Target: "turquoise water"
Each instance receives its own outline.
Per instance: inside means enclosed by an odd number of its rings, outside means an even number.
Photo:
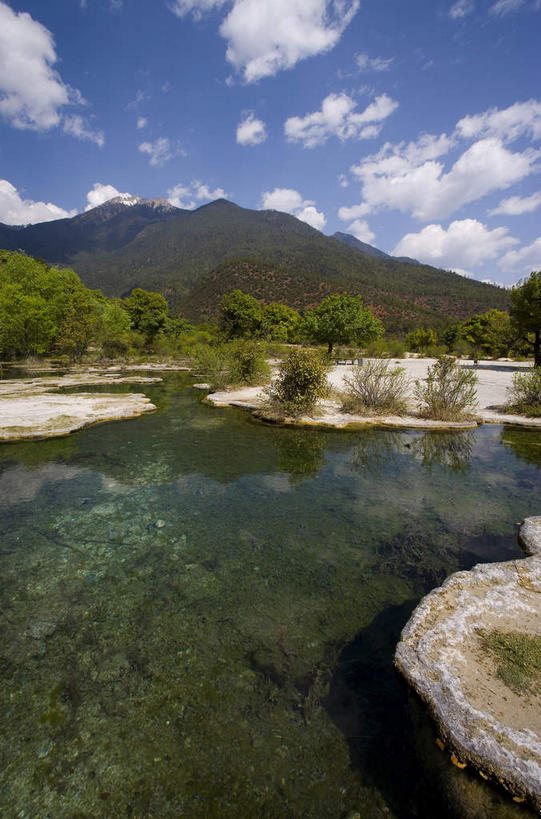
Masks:
[[[424,710],[393,670],[392,653],[401,629],[420,597],[454,571],[482,562],[517,557],[516,522],[540,511],[541,433],[494,426],[453,434],[385,431],[329,432],[263,426],[244,413],[204,406],[188,375],[172,375],[144,390],[159,407],[158,413],[132,421],[97,426],[63,439],[0,446],[0,517],[2,576],[0,683],[3,731],[0,813],[8,817],[451,817],[516,817],[529,814],[478,779],[454,768],[435,744],[436,736]]]

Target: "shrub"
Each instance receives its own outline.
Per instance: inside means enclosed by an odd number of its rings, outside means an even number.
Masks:
[[[229,386],[236,385],[251,385],[264,383],[270,375],[270,369],[266,361],[264,344],[244,339],[232,342],[215,345],[201,344],[196,347],[194,355],[197,367],[209,382],[213,390],[222,390]]]
[[[433,366],[429,367],[426,382],[418,380],[415,385],[414,395],[424,406],[421,414],[425,417],[438,420],[450,421],[463,419],[478,405],[475,386],[477,382],[475,371],[458,366],[453,358],[443,355]]]
[[[230,366],[229,352],[226,344],[222,344],[213,346],[204,344],[196,346],[194,353],[194,357],[197,368],[209,382],[212,390],[224,390],[229,382]]]
[[[265,346],[260,342],[245,340],[240,340],[229,345],[229,383],[234,384],[241,384],[252,385],[264,383],[270,377],[270,368],[266,361],[265,352]]]
[[[327,373],[328,365],[320,354],[316,350],[302,349],[293,349],[287,359],[280,365],[278,377],[268,392],[271,408],[280,414],[293,417],[313,411],[318,400],[327,396],[329,389],[327,379]]]
[[[403,367],[391,368],[388,362],[381,360],[367,361],[364,365],[353,368],[351,377],[345,377],[344,382],[347,386],[343,403],[343,410],[347,412],[356,413],[390,412],[402,415],[406,410],[406,395],[410,382]]]
[[[512,386],[508,391],[510,399],[506,409],[522,414],[533,417],[541,417],[541,367],[535,367],[525,373],[514,373]]]

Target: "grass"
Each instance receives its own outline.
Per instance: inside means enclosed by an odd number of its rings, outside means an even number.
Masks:
[[[507,687],[519,695],[525,693],[540,695],[541,691],[541,636],[527,634],[519,632],[504,632],[495,630],[490,632],[482,630],[480,634],[485,650],[491,654],[497,663],[497,673]]]

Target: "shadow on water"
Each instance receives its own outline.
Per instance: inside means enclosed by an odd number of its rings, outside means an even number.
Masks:
[[[436,728],[422,702],[400,677],[393,664],[394,651],[402,630],[418,601],[410,600],[402,604],[386,608],[342,650],[331,679],[329,691],[322,704],[329,716],[345,737],[348,746],[351,766],[379,791],[397,819],[416,817],[420,819],[495,819],[499,817],[534,817],[533,812],[513,804],[508,796],[486,785],[473,774],[454,768],[447,754],[438,749]]]

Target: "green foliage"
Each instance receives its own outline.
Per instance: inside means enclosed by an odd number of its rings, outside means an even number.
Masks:
[[[515,337],[509,313],[494,309],[484,314],[475,315],[461,326],[459,333],[459,337],[470,345],[476,356],[480,355],[497,358],[508,354]]]
[[[198,368],[211,385],[212,390],[222,390],[234,385],[252,385],[265,383],[270,375],[270,369],[266,361],[264,345],[254,340],[240,339],[229,342],[214,345],[202,344],[196,347],[194,357]]]
[[[436,346],[438,341],[436,332],[433,329],[421,327],[409,332],[406,336],[405,343],[408,350],[415,352],[425,352],[428,348]]]
[[[418,380],[415,385],[414,395],[424,406],[422,413],[425,417],[436,420],[449,421],[463,420],[477,405],[476,387],[477,377],[474,371],[457,365],[456,361],[451,357],[443,356],[432,366],[428,368],[428,374],[426,382]]]
[[[168,307],[167,302],[161,294],[154,292],[150,292],[141,288],[137,288],[124,300],[123,304],[130,318],[132,328],[143,335],[147,344],[151,344],[159,333],[165,326],[168,314]]]
[[[455,351],[457,342],[459,340],[460,334],[461,324],[453,324],[444,331],[441,335],[441,340],[446,346],[448,354]]]
[[[261,322],[261,333],[264,338],[270,341],[294,343],[299,340],[299,326],[301,318],[297,311],[283,304],[275,302],[272,302],[263,308]]]
[[[536,367],[541,367],[541,271],[532,272],[529,278],[513,288],[511,292],[511,299],[512,303],[510,311],[511,318],[518,331],[533,347],[534,355],[534,362]],[[533,340],[528,337],[531,333]]]
[[[230,364],[229,381],[232,384],[254,385],[266,383],[270,375],[270,368],[266,361],[264,344],[253,340],[240,339],[228,345],[229,349],[229,360]]]
[[[532,417],[541,417],[541,367],[535,367],[525,373],[514,373],[512,386],[509,390],[509,402],[506,409],[514,412]]]
[[[101,294],[87,290],[72,270],[52,268],[26,255],[17,253],[2,253],[0,257],[0,355],[4,357],[26,357],[30,355],[44,356],[54,351],[67,355],[71,360],[80,358],[97,332]]]
[[[366,345],[366,353],[369,357],[378,358],[404,358],[406,349],[404,342],[396,338],[385,338],[379,338]]]
[[[280,365],[278,377],[268,392],[272,409],[278,413],[287,416],[296,417],[313,411],[318,401],[326,397],[329,389],[327,379],[328,366],[318,351],[307,349],[293,349],[286,360]]]
[[[344,293],[330,296],[325,299],[313,310],[307,311],[303,320],[303,333],[309,340],[328,344],[328,354],[331,355],[334,344],[348,344],[354,342],[360,346],[364,346],[382,335],[384,331],[383,325],[373,314],[369,309],[364,307],[362,298],[358,296],[352,296]]]
[[[390,413],[403,415],[406,411],[406,397],[410,382],[403,367],[391,367],[387,361],[383,360],[368,361],[361,366],[353,367],[351,376],[345,376],[344,381],[346,388],[343,403],[343,411],[359,414]]]
[[[250,337],[257,335],[260,330],[263,310],[260,303],[253,297],[237,289],[223,296],[220,305],[220,315],[219,320],[220,328],[225,334],[227,338]]]
[[[537,635],[518,632],[514,631],[510,632],[480,630],[480,634],[484,647],[495,659],[498,666],[497,671],[498,675],[509,688],[519,695],[541,693],[541,637]]]

